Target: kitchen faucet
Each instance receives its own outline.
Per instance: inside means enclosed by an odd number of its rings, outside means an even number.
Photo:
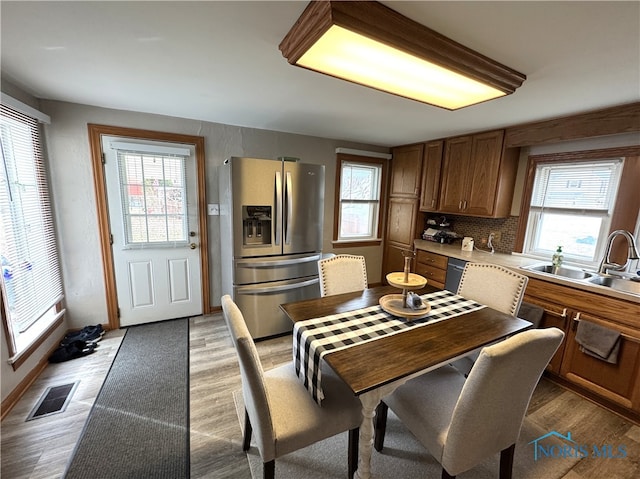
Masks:
[[[598,269],[598,274],[607,274],[608,270],[620,271],[625,269],[629,263],[630,260],[639,259],[640,256],[633,236],[627,230],[616,230],[611,233],[608,238],[605,252]],[[624,265],[620,265],[611,261],[609,257],[610,255],[614,239],[620,235],[626,238],[628,245],[627,259]]]

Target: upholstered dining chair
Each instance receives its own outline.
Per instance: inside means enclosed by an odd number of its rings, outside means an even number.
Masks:
[[[489,457],[500,452],[500,479],[511,479],[515,447],[529,402],[542,373],[564,337],[564,333],[556,328],[529,330],[515,335],[499,343],[484,348],[467,379],[454,368],[447,366],[410,380],[384,399],[377,410],[375,446],[379,452],[383,449],[387,407],[391,408],[406,426],[442,466],[442,479],[450,479],[473,468]]]
[[[500,265],[469,262],[465,265],[458,288],[457,293],[465,298],[477,301],[501,312],[515,316],[521,304],[528,281],[528,277]]]
[[[491,308],[515,317],[520,307],[528,281],[528,277],[500,265],[468,262],[463,271],[457,292],[457,294],[485,305]],[[479,354],[478,350],[469,355],[454,362],[453,365],[463,373],[468,375]]]
[[[239,359],[245,415],[243,450],[247,451],[250,447],[253,430],[259,452],[263,462],[263,478],[271,479],[275,478],[275,459],[345,431],[349,431],[348,462],[348,478],[352,477],[357,468],[359,427],[362,421],[361,403],[341,379],[327,365],[322,371],[322,384],[325,395],[321,406],[316,403],[296,374],[292,362],[267,371],[263,370],[255,344],[248,330],[241,312],[230,296],[226,295],[222,297],[223,314]]]
[[[364,256],[342,254],[319,260],[318,265],[320,284],[321,297],[332,295],[363,290],[368,287],[366,264]]]

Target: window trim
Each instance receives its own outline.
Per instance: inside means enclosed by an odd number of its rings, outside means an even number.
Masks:
[[[624,229],[630,231],[635,231],[640,203],[637,193],[637,176],[640,169],[640,145],[636,146],[624,147],[545,154],[529,156],[524,183],[518,226],[514,248],[514,252],[523,253],[524,249],[532,195],[536,169],[539,163],[580,161],[621,157],[625,158],[624,166],[621,174],[621,178],[614,204],[611,220],[607,234],[617,229]],[[624,253],[621,248],[619,251],[614,246],[614,256]]]
[[[338,152],[336,156],[336,174],[334,206],[333,247],[338,248],[354,247],[373,246],[379,246],[382,242],[382,235],[384,219],[384,207],[386,204],[386,199],[388,179],[389,159],[383,158],[356,155]],[[376,239],[368,240],[342,240],[338,239],[340,226],[339,222],[341,202],[341,182],[343,163],[350,163],[373,164],[381,166],[381,178],[377,235]]]
[[[590,266],[595,266],[604,250],[606,240],[612,219],[622,171],[624,167],[625,159],[619,156],[614,158],[580,159],[565,161],[538,161],[536,165],[536,172],[549,168],[553,169],[556,164],[565,172],[576,167],[584,169],[602,163],[616,164],[610,177],[612,181],[608,194],[606,208],[592,209],[584,207],[580,208],[574,208],[564,205],[553,205],[552,201],[548,204],[544,203],[548,198],[545,193],[538,192],[538,195],[542,195],[538,200],[542,199],[542,204],[533,206],[533,193],[532,199],[529,203],[529,210],[528,214],[531,221],[527,220],[527,231],[523,248],[524,253],[530,256],[548,258],[555,252],[555,246],[547,251],[538,244],[541,234],[540,227],[540,220],[545,213],[567,217],[586,216],[600,219],[601,223],[597,236],[597,241],[594,249],[595,255],[590,261],[586,256],[578,256],[565,249],[564,257],[567,261]],[[534,176],[534,187],[537,181]]]

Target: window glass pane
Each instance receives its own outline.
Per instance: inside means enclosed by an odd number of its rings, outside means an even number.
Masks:
[[[596,248],[603,221],[601,217],[596,216],[544,213],[541,214],[540,231],[535,249],[539,252],[552,255],[558,246],[562,246],[566,257],[573,256],[589,261],[596,261]]]
[[[176,242],[188,242],[188,221],[186,201],[185,158],[119,150],[118,155],[122,200],[127,244],[136,244]]]
[[[147,225],[146,216],[137,216],[131,215],[127,224],[127,232],[128,238],[131,238],[131,243],[142,243],[147,242]]]
[[[342,170],[341,199],[354,199],[367,200],[378,199],[378,193],[379,181],[378,179],[380,167],[376,165],[372,166],[366,165],[358,165],[350,163],[344,163]]]
[[[375,232],[377,229],[377,203],[342,203],[341,224],[340,236],[344,238],[367,237],[375,237]]]

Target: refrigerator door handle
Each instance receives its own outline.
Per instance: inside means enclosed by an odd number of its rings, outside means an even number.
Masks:
[[[251,268],[255,268],[264,267],[264,268],[285,266],[296,265],[311,262],[316,262],[322,258],[321,254],[305,257],[302,258],[296,257],[291,259],[275,260],[270,260],[262,261],[254,259],[244,259],[236,260],[235,263],[236,267]]]
[[[291,172],[287,171],[286,174],[286,182],[285,191],[287,214],[285,228],[285,244],[291,244],[291,236],[293,217],[293,204],[292,181]]]
[[[284,285],[276,286],[252,287],[243,286],[238,288],[236,292],[239,294],[257,294],[270,293],[290,290],[297,289],[319,283],[318,277],[313,279]]]
[[[282,226],[282,183],[281,172],[276,170],[275,175],[275,181],[276,203],[276,209],[275,214],[276,218],[275,227],[275,244],[279,246],[281,242]]]

